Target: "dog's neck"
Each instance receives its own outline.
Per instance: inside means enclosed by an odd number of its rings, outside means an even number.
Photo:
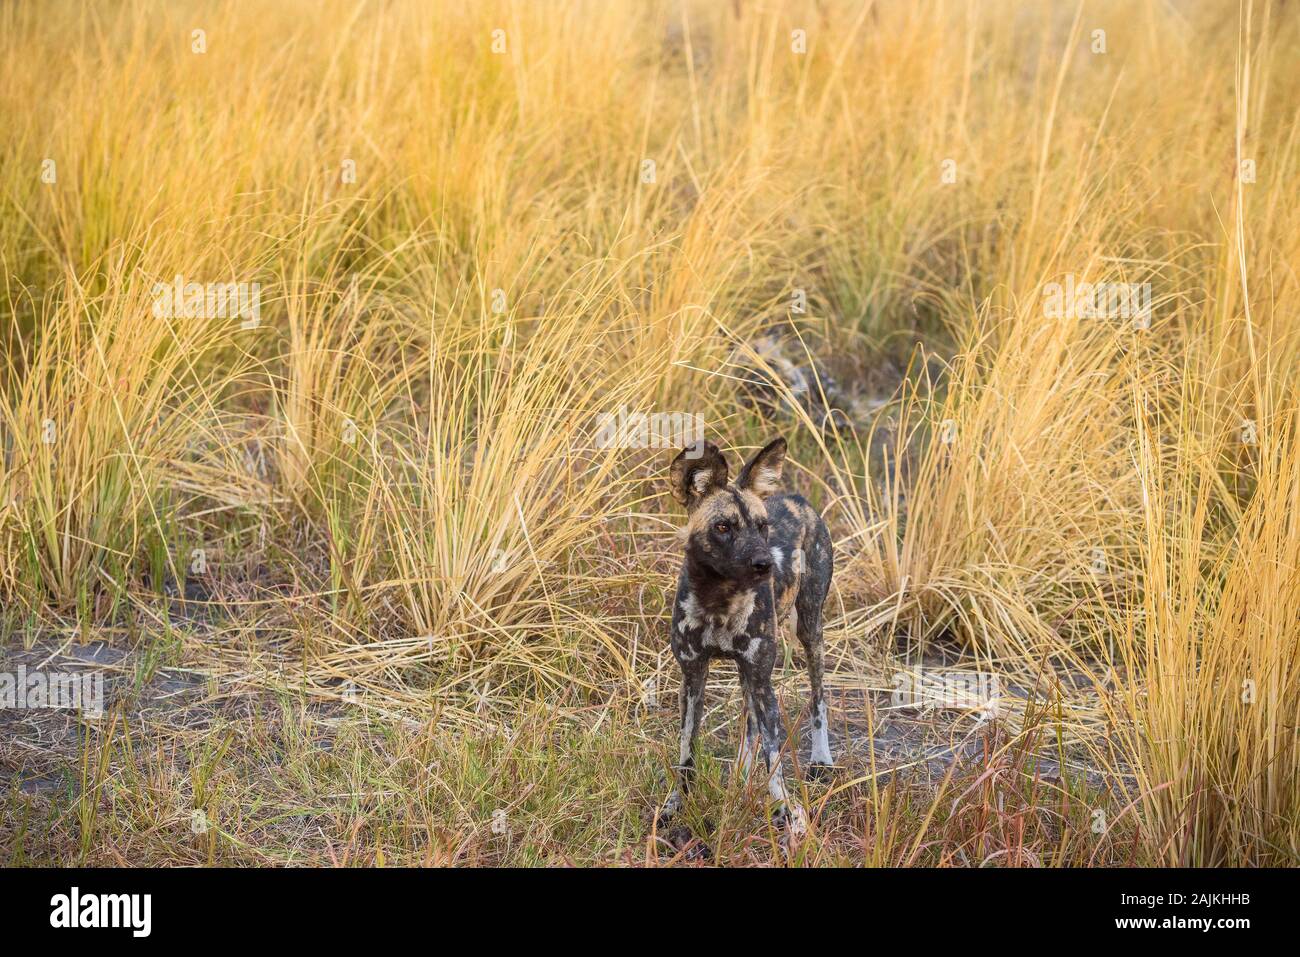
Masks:
[[[726,612],[737,594],[755,590],[760,583],[743,583],[721,575],[691,553],[685,557],[684,568],[691,591],[699,608],[707,614],[720,614]]]

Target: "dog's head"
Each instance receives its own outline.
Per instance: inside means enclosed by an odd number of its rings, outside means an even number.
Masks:
[[[702,454],[696,449],[683,450],[673,461],[670,468],[671,491],[674,498],[688,509],[688,521],[685,531],[685,544],[688,557],[723,577],[749,583],[770,574],[773,559],[768,542],[768,521],[764,498],[779,489],[787,445],[783,438],[777,438],[754,455],[744,466],[734,484],[728,484],[729,469],[726,458],[714,444],[705,441]]]

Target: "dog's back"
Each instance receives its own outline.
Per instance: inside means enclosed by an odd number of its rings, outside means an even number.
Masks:
[[[798,615],[806,615],[813,609],[820,611],[829,589],[833,572],[833,554],[829,530],[815,508],[800,495],[789,493],[776,493],[764,499],[770,525],[770,540],[773,562],[773,577],[778,623],[790,619],[792,607]]]

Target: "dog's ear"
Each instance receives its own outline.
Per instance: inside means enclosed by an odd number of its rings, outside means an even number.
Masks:
[[[669,477],[671,492],[675,500],[692,510],[712,489],[726,486],[729,471],[726,459],[714,443],[704,441],[702,449],[698,446],[683,449],[671,463]]]
[[[750,491],[761,497],[772,494],[780,489],[787,444],[783,437],[778,437],[756,453],[742,469],[737,481],[737,487]]]

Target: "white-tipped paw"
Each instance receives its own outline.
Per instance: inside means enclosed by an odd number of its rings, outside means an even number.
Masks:
[[[657,824],[662,825],[667,823],[673,819],[680,811],[683,805],[683,800],[680,791],[674,790],[665,801],[657,813],[655,819]]]
[[[778,809],[774,819],[777,824],[787,830],[791,837],[800,839],[807,835],[808,827],[808,818],[806,813],[800,805],[791,803]]]

